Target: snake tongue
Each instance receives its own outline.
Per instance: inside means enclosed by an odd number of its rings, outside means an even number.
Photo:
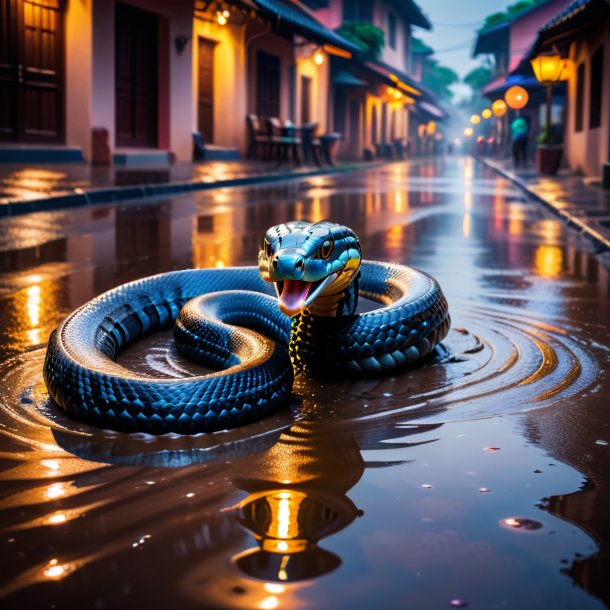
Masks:
[[[279,306],[282,312],[291,317],[299,313],[303,307],[311,286],[311,282],[305,282],[297,280],[284,280],[282,288],[279,294]]]

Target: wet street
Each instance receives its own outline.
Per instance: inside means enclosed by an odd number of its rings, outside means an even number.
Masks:
[[[0,604],[1,608],[255,608],[378,609],[507,608],[600,609],[610,606],[610,331],[610,270],[586,243],[538,204],[526,201],[509,183],[471,159],[451,159],[391,164],[369,171],[247,188],[221,189],[147,202],[92,207],[0,219]],[[48,399],[41,372],[48,335],[68,313],[102,292],[130,280],[173,269],[254,265],[266,228],[292,219],[329,220],[348,225],[359,235],[365,259],[406,263],[436,276],[449,302],[453,327],[440,348],[420,366],[395,377],[317,382],[297,379],[290,405],[270,418],[238,429],[193,437],[133,435],[101,430],[71,419]],[[169,331],[141,339],[118,357],[123,365],[154,374],[182,376],[190,365],[176,353]]]

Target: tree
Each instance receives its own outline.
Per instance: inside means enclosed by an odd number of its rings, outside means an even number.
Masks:
[[[463,77],[463,82],[470,87],[473,93],[477,93],[486,85],[491,81],[493,73],[491,67],[488,65],[480,65],[472,70]]]
[[[340,35],[361,47],[368,56],[373,59],[378,59],[382,48],[385,46],[385,36],[383,30],[373,24],[364,22],[345,22],[336,30]]]
[[[429,89],[440,98],[448,101],[452,99],[453,94],[450,88],[450,86],[459,82],[459,77],[452,69],[442,65],[437,60],[430,57],[426,57],[423,64],[422,79],[423,85]]]
[[[480,31],[490,28],[503,22],[509,19],[515,15],[546,0],[520,0],[507,7],[506,11],[502,12],[497,12],[487,16]]]

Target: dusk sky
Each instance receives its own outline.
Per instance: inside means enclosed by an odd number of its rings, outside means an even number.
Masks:
[[[430,33],[423,30],[415,30],[415,35],[421,38],[434,49],[440,62],[452,68],[462,77],[479,63],[472,59],[471,54],[477,30],[487,15],[504,10],[508,5],[513,4],[512,0],[487,0],[484,4],[478,0],[465,0],[449,2],[445,0],[426,0],[418,3],[433,23],[433,29]],[[462,88],[455,88],[456,95],[460,95]]]

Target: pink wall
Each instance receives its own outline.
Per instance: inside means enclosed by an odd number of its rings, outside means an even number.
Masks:
[[[568,82],[568,103],[566,111],[566,122],[564,150],[569,167],[574,170],[581,171],[588,176],[600,176],[603,164],[609,161],[610,150],[610,78],[604,78],[602,93],[602,116],[600,128],[589,129],[590,79],[590,58],[600,44],[604,44],[604,70],[606,75],[610,74],[610,28],[584,41],[573,43],[570,49],[570,58],[572,62],[572,68]],[[575,126],[576,72],[578,65],[585,61],[585,79],[583,113],[583,129],[577,133]]]
[[[185,161],[192,159],[192,49],[190,41],[182,54],[178,55],[173,42],[177,35],[192,35],[192,0],[174,0],[170,3],[160,0],[130,0],[128,4],[156,13],[160,16],[159,61],[159,148],[173,150],[178,160]],[[114,22],[114,0],[93,0],[93,43],[92,114],[91,127],[103,127],[108,129],[111,149],[115,149],[115,135]]]
[[[517,68],[521,60],[535,39],[539,29],[568,5],[573,0],[550,0],[549,2],[542,5],[528,13],[511,25],[509,32],[510,58],[508,72],[510,72]]]

